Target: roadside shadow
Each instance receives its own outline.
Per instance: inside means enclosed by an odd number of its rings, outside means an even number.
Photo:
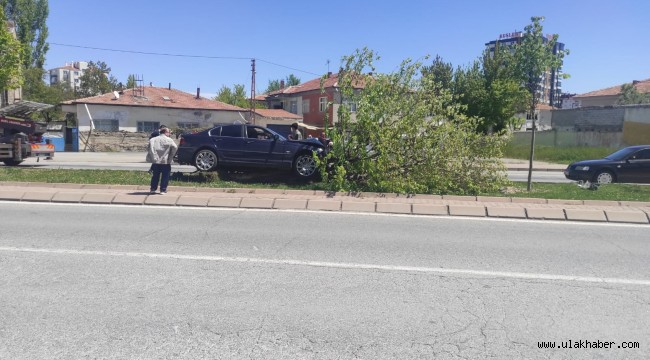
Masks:
[[[253,170],[229,169],[226,168],[211,172],[200,172],[196,171],[191,173],[175,172],[170,175],[170,180],[189,183],[202,183],[218,181],[232,182],[239,184],[258,184],[279,185],[296,186],[314,184],[319,182],[318,178],[311,180],[298,179],[287,171],[273,170]]]
[[[129,195],[153,195],[148,191],[137,191],[135,192],[131,192],[127,194]]]

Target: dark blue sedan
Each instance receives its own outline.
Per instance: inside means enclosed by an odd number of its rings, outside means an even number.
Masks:
[[[317,164],[313,156],[314,152],[318,155],[325,153],[325,146],[316,139],[308,139],[297,141],[288,140],[281,135],[267,128],[247,124],[239,125],[218,126],[208,130],[191,134],[183,134],[180,139],[180,143],[177,154],[178,163],[186,165],[192,165],[201,171],[211,171],[222,165],[227,166],[284,169],[293,172],[297,177],[306,179],[313,177],[317,172]]]
[[[650,183],[650,145],[639,145],[624,148],[613,153],[607,156],[602,159],[581,161],[570,164],[564,171],[565,177],[571,180],[582,181],[587,181],[599,184],[604,184],[617,182],[622,183]]]

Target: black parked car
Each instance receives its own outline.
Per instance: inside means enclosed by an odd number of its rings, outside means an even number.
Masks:
[[[292,171],[296,176],[306,179],[315,175],[318,169],[312,153],[325,154],[325,146],[316,139],[307,139],[299,141],[292,141],[269,129],[258,126],[245,124],[243,125],[227,125],[219,126],[197,133],[181,135],[177,156],[179,164],[192,165],[201,171],[207,171],[216,170],[217,166],[224,165],[228,166],[284,169]]]
[[[616,182],[625,183],[650,183],[650,145],[633,146],[626,147],[611,154],[602,159],[580,161],[571,164],[563,171],[567,179],[579,181],[589,181],[593,183],[603,184]]]

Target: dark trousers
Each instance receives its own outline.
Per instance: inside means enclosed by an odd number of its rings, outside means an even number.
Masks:
[[[158,187],[160,181],[160,191],[163,192],[167,191],[167,188],[171,171],[171,164],[157,164],[153,163],[152,166],[152,170],[153,172],[151,182],[150,190],[155,191]]]

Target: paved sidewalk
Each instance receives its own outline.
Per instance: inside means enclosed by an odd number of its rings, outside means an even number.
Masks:
[[[605,201],[585,200],[554,200],[550,199],[468,196],[417,195],[409,196],[394,194],[360,193],[338,193],[308,190],[199,188],[170,186],[168,195],[149,195],[149,186],[119,185],[60,184],[17,182],[0,182],[0,200],[8,201],[98,204],[115,204],[141,206],[151,205],[166,206],[244,208],[326,211],[362,213],[378,213],[432,216],[454,216],[549,220],[561,220],[617,223],[650,224],[650,202]]]

